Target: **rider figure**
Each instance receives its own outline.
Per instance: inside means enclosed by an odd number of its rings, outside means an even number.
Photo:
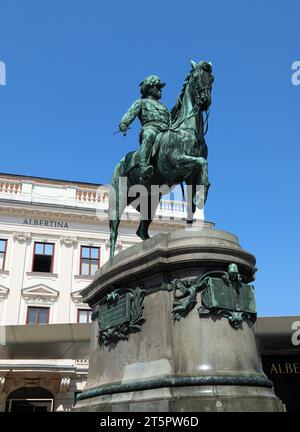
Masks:
[[[148,163],[151,155],[152,147],[158,134],[168,129],[170,121],[170,114],[167,108],[158,101],[161,99],[161,90],[166,84],[162,82],[159,77],[155,75],[151,75],[144,79],[140,84],[141,99],[136,100],[122,118],[118,129],[125,134],[126,134],[128,128],[135,118],[138,117],[142,126],[139,136],[140,146],[140,167],[141,171],[140,178],[140,183],[145,184],[153,174],[154,167]]]

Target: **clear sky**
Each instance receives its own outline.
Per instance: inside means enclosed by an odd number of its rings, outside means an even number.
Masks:
[[[231,231],[239,237],[242,246],[256,255],[258,269],[255,287],[259,315],[300,315],[300,283],[299,186],[300,86],[292,85],[292,63],[300,60],[299,0],[272,1],[268,0],[163,1],[39,0],[0,0],[0,61],[5,62],[7,71],[7,86],[0,86],[0,137],[1,149],[0,172],[23,174],[100,183],[108,183],[113,167],[124,154],[138,146],[138,122],[126,138],[111,134],[117,129],[120,118],[134,100],[139,97],[138,83],[148,74],[158,74],[167,83],[162,100],[169,108],[173,106],[190,67],[190,59],[197,61],[204,59],[213,63],[215,79],[208,137],[211,190],[205,211],[206,219],[215,222],[217,228]]]

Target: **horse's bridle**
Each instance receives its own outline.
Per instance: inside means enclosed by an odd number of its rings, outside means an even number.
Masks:
[[[207,90],[208,88],[211,92],[211,85],[208,85],[201,88],[200,90],[196,84],[195,88],[196,96],[196,100],[195,105],[192,109],[179,123],[174,125],[174,126],[169,128],[169,130],[174,131],[185,121],[197,115],[198,115],[200,108],[202,95],[203,91]],[[204,122],[203,123],[203,127],[204,129],[206,124],[206,128],[203,134],[205,136],[208,130],[208,120],[210,112],[210,111],[209,107],[205,112],[206,112],[206,118]],[[206,69],[202,66],[204,65],[200,65],[196,67],[195,67],[191,75],[191,79],[193,76],[194,71],[201,69]]]

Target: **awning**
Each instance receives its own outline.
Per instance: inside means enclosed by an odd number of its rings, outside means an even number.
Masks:
[[[294,345],[292,337],[296,330],[296,324],[298,321],[300,329],[300,316],[283,316],[281,317],[262,317],[258,318],[255,324],[255,329],[258,351],[262,354],[300,354],[300,345]]]
[[[5,345],[0,345],[0,359],[84,359],[88,357],[91,326],[91,323],[78,323],[74,324],[60,324],[38,325],[19,325],[5,326],[4,332],[5,334]]]
[[[5,345],[0,345],[0,359],[68,359],[81,360],[88,359],[89,354],[91,323],[77,323],[75,324],[24,325],[5,326]],[[295,331],[293,327],[295,322],[300,322],[300,316],[284,316],[282,317],[261,317],[256,320],[255,327],[256,339],[259,352],[262,354],[280,353],[299,354],[300,350],[300,345],[297,346],[292,343],[292,336]]]

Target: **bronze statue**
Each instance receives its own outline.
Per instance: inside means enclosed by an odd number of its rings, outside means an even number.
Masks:
[[[131,122],[138,116],[142,125],[140,136],[141,147],[136,151],[128,153],[117,165],[114,170],[110,186],[109,201],[110,237],[110,255],[113,257],[118,233],[118,228],[121,216],[126,206],[133,203],[136,198],[129,195],[130,188],[136,185],[143,185],[149,202],[147,215],[142,217],[136,234],[143,240],[149,238],[148,230],[153,218],[160,199],[164,192],[160,193],[154,208],[151,199],[152,185],[173,187],[184,182],[192,188],[192,200],[188,204],[188,222],[192,222],[196,206],[203,207],[207,197],[209,187],[207,159],[208,151],[204,136],[206,136],[208,113],[204,122],[203,113],[207,111],[211,103],[211,93],[213,81],[212,68],[211,64],[204,61],[198,63],[192,62],[192,67],[185,81],[181,92],[174,107],[170,112],[158,101],[161,97],[161,89],[165,86],[156,75],[149,76],[140,84],[142,98],[136,101],[122,118],[119,128],[125,134]],[[126,189],[120,187],[122,177],[126,179]],[[141,208],[137,205],[136,209],[141,212]],[[202,186],[200,192],[198,186]]]
[[[136,117],[138,117],[142,125],[139,136],[141,148],[140,149],[140,160],[139,164],[141,173],[140,174],[140,182],[146,184],[148,179],[151,177],[154,171],[154,167],[149,163],[152,147],[159,132],[163,132],[168,130],[170,123],[170,115],[168,109],[158,101],[161,97],[161,90],[166,84],[161,82],[160,77],[152,75],[143,80],[140,84],[141,99],[136,100],[122,118],[119,127],[120,131],[126,134],[127,129]]]

